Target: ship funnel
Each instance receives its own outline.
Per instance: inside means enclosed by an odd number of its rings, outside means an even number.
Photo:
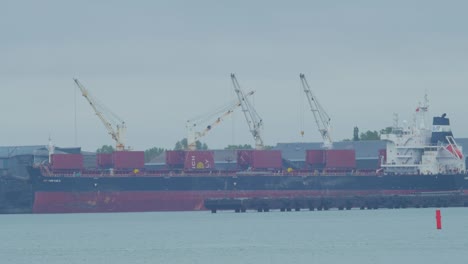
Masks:
[[[443,143],[448,144],[447,137],[453,137],[453,135],[450,126],[450,122],[449,118],[445,117],[448,116],[444,113],[442,116],[433,118],[433,127],[432,132],[431,143],[434,144]]]

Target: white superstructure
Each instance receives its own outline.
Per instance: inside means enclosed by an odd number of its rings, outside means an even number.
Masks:
[[[417,107],[412,124],[408,126],[405,121],[403,126],[398,125],[398,118],[395,119],[395,123],[390,133],[382,133],[381,140],[387,141],[386,160],[382,160],[382,167],[386,173],[403,174],[444,174],[463,173],[466,169],[465,161],[461,147],[457,145],[450,129],[448,118],[445,118],[445,114],[441,117],[434,118],[434,122],[432,127],[427,126],[428,101],[426,96],[424,105]]]

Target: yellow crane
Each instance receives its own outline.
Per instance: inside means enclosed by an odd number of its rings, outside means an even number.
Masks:
[[[95,98],[91,94],[76,78],[74,81],[80,90],[83,96],[89,103],[93,110],[105,127],[112,138],[116,143],[116,150],[121,151],[126,150],[125,142],[124,139],[126,131],[126,125],[124,121],[101,103]]]
[[[196,143],[201,137],[205,136],[208,132],[212,130],[212,128],[220,124],[224,119],[226,117],[233,113],[236,108],[241,106],[241,101],[235,101],[229,104],[228,105],[216,110],[209,114],[196,118],[187,121],[186,126],[188,133],[187,142],[187,146],[189,150],[196,150]],[[213,119],[211,118],[216,117],[213,122],[209,123],[202,131],[196,131],[196,129],[199,125]],[[246,97],[254,94],[254,90],[245,95]]]
[[[236,74],[231,73],[231,78],[233,85],[235,91],[241,104],[242,109],[251,133],[254,138],[255,142],[256,150],[260,150],[264,149],[264,145],[262,137],[263,121],[262,119],[256,111],[252,103],[248,100],[247,96],[243,91],[240,86],[235,75]]]
[[[302,86],[308,100],[309,105],[312,112],[319,132],[322,137],[323,143],[324,148],[329,149],[333,149],[333,142],[331,134],[332,128],[331,123],[331,119],[319,102],[316,96],[312,92],[304,74],[300,73],[300,78]]]

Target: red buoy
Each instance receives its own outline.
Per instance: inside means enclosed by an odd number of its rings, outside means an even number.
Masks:
[[[441,216],[441,212],[438,208],[436,211],[436,216],[437,228],[438,230],[442,229]]]

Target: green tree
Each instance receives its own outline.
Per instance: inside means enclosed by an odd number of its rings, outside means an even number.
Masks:
[[[223,149],[228,150],[246,149],[252,149],[252,146],[248,144],[243,144],[245,145],[239,144],[241,145],[229,145]]]
[[[385,128],[380,130],[380,135],[384,134],[388,134],[392,132],[393,128],[391,127],[387,127]]]
[[[187,139],[185,138],[181,140],[176,142],[174,149],[175,150],[184,150],[188,148],[188,146]],[[208,145],[205,143],[201,143],[201,142],[197,140],[196,143],[196,149],[199,150],[206,150],[208,149]]]
[[[380,138],[380,136],[378,132],[376,131],[372,131],[368,130],[367,132],[363,133],[360,134],[360,140],[364,141],[369,140],[379,140]]]
[[[145,162],[149,162],[150,161],[156,157],[158,156],[166,150],[162,148],[161,148],[154,147],[146,150],[145,151],[144,155],[145,157]]]
[[[187,149],[187,139],[185,138],[181,140],[176,142],[174,149],[175,150],[182,150]]]
[[[202,150],[208,150],[208,145],[206,143],[202,143],[199,141],[196,142],[197,148],[197,149]]]
[[[380,140],[380,136],[383,134],[388,134],[392,132],[392,127],[387,127],[383,129],[382,129],[378,132],[369,130],[363,133],[360,133],[359,135],[359,129],[358,127],[354,127],[353,134],[353,141],[357,141],[361,140],[365,141],[366,140]],[[350,141],[348,140],[342,140],[345,141]]]
[[[114,151],[114,147],[110,145],[103,145],[102,147],[97,149],[96,152],[99,153],[113,153]]]

